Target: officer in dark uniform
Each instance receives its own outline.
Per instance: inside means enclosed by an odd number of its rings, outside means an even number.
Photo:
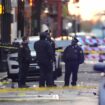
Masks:
[[[22,88],[27,87],[28,87],[26,84],[26,78],[29,67],[29,65],[31,58],[30,51],[28,45],[28,36],[24,36],[22,39],[23,41],[19,48],[18,55],[19,69],[18,82],[18,87]]]
[[[54,57],[53,55],[54,59],[54,63],[53,61],[54,65],[56,65],[56,59],[55,55],[56,57],[55,50],[55,43],[53,39],[51,39],[51,34],[50,36],[51,32],[52,31],[48,32],[48,30],[46,30],[45,33],[47,36],[47,40],[50,44],[53,50]],[[55,72],[56,68],[55,69],[53,72],[53,86],[57,86],[54,82],[54,81],[57,77],[54,72]]]
[[[48,32],[48,31],[49,30],[45,31],[46,36],[47,34],[47,39],[51,45],[55,56],[55,43],[53,39],[51,39],[51,34],[50,36],[51,32],[52,31]]]
[[[53,67],[52,63],[53,64],[52,62],[54,61],[54,57],[53,50],[50,44],[46,39],[47,37],[45,33],[41,33],[40,36],[40,40],[36,42],[35,41],[34,48],[36,52],[37,61],[40,67],[40,74],[39,87],[52,86],[53,86],[53,78],[52,80],[53,73],[52,75]]]
[[[79,66],[80,63],[81,65],[84,61],[84,55],[83,51],[80,46],[77,45],[78,40],[77,39],[75,36],[71,43],[71,45],[67,46],[65,50],[64,51],[63,56],[63,60],[65,63],[65,73],[64,82],[65,82],[64,86],[69,86],[69,82],[71,74],[72,74],[72,78],[71,85],[74,86],[76,85],[77,81],[77,77]]]

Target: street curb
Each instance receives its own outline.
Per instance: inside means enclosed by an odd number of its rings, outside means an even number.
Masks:
[[[3,73],[3,76],[0,77],[0,81],[1,81],[7,78],[7,73]],[[2,74],[1,71],[0,73]]]
[[[7,75],[6,75],[2,77],[1,76],[0,81],[1,81],[6,79],[7,77]]]
[[[69,100],[74,101],[84,99],[90,98],[88,99],[90,100],[94,98],[96,101],[98,98],[98,96],[90,95],[92,96],[88,95],[90,96],[84,95],[80,95],[73,93],[75,94],[68,95],[64,94],[66,95],[62,94],[62,95],[57,94],[53,94],[49,95],[50,94],[40,95],[20,95],[16,96],[4,97],[0,97],[0,102],[16,102],[21,101],[19,102],[27,101],[25,102],[34,101],[48,100],[49,102],[49,100],[54,101],[69,101],[67,100],[71,101]]]
[[[75,97],[78,101],[79,97],[81,98],[86,97],[84,98],[89,97],[91,99],[90,97],[94,97],[95,99],[99,96],[97,94],[97,90],[96,88],[94,89],[93,87],[89,88],[91,87],[85,88],[87,87],[81,87],[83,86],[79,87],[80,88],[69,86],[71,87],[64,87],[60,88],[62,87],[55,88],[57,87],[53,88],[55,87],[51,88],[38,88],[40,87],[32,88],[17,88],[11,89],[13,88],[0,89],[0,102],[4,102],[7,101],[5,102],[12,101],[10,102],[14,101],[12,102],[17,101],[34,101],[47,100],[58,101],[75,100]],[[95,92],[96,94],[94,94]]]
[[[0,89],[0,93],[4,93],[13,92],[21,92],[34,91],[38,91],[36,92],[40,91],[39,92],[43,91],[56,90],[56,91],[59,90],[71,90],[69,89],[74,90],[76,90],[89,89],[87,90],[92,89],[97,89],[97,86],[70,86],[66,87],[43,87],[39,88],[41,87],[37,87],[23,88],[6,88]]]
[[[7,97],[9,96],[5,97],[0,97],[0,102],[5,101],[33,101],[38,100],[36,101],[41,100],[59,100],[59,95],[55,94],[49,95],[50,94],[46,95],[48,94],[44,95],[24,95],[26,94],[22,95],[12,96]]]

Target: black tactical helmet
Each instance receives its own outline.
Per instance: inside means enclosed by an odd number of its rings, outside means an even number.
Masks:
[[[23,36],[22,39],[23,41],[27,40],[29,36]]]
[[[46,39],[47,36],[45,32],[41,32],[43,33],[40,33],[40,39]]]

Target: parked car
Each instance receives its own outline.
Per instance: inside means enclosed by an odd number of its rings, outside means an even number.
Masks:
[[[40,68],[37,63],[38,62],[35,62],[36,57],[36,53],[34,49],[34,42],[38,40],[39,40],[39,36],[33,36],[29,37],[29,45],[28,43],[31,53],[32,61],[31,61],[28,73],[27,80],[27,81],[30,80],[38,80],[40,76],[39,69],[40,71]],[[19,65],[17,60],[18,54],[16,50],[14,53],[14,51],[10,53],[9,53],[7,58],[8,70],[8,78],[10,78],[14,81],[16,81],[18,77],[19,67]],[[56,68],[61,67],[60,60],[60,54],[57,53],[56,56]],[[18,46],[20,42],[21,44],[22,40],[23,39],[18,39],[16,40],[12,43],[16,46]]]

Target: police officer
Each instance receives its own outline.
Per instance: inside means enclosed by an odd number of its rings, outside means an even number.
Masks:
[[[79,66],[80,63],[81,65],[84,61],[84,55],[83,51],[80,46],[77,45],[78,40],[75,36],[71,43],[71,45],[67,46],[65,50],[64,51],[63,56],[63,60],[65,63],[65,72],[64,83],[65,81],[64,86],[69,86],[69,82],[71,74],[72,74],[72,79],[71,84],[72,86],[76,86],[77,82],[77,77]]]
[[[53,64],[56,65],[56,58],[55,55],[56,57],[55,50],[55,43],[53,39],[51,37],[51,30],[50,33],[47,29],[45,32],[45,33],[47,36],[47,40],[50,44],[53,50],[54,57],[53,55],[54,59],[54,60]],[[53,70],[54,70],[53,73],[53,86],[57,86],[54,82],[54,81],[57,77],[54,72],[55,72],[56,68],[56,66],[55,66]]]
[[[22,39],[23,41],[19,48],[18,55],[19,69],[18,82],[18,87],[22,88],[27,87],[28,87],[26,84],[26,78],[29,67],[29,65],[31,58],[30,51],[28,45],[28,36],[24,36]]]
[[[48,30],[46,30],[45,33],[47,35],[47,39],[51,45],[53,50],[55,56],[55,43],[53,39],[51,39],[51,30],[49,33]]]
[[[53,86],[53,81],[52,76],[54,75],[52,74],[53,68],[53,64],[52,66],[53,63],[52,62],[54,61],[54,57],[53,50],[50,44],[46,39],[47,38],[46,33],[44,33],[44,32],[40,34],[40,40],[36,42],[35,41],[34,48],[36,52],[37,61],[40,67],[40,74],[39,87],[52,86]]]

